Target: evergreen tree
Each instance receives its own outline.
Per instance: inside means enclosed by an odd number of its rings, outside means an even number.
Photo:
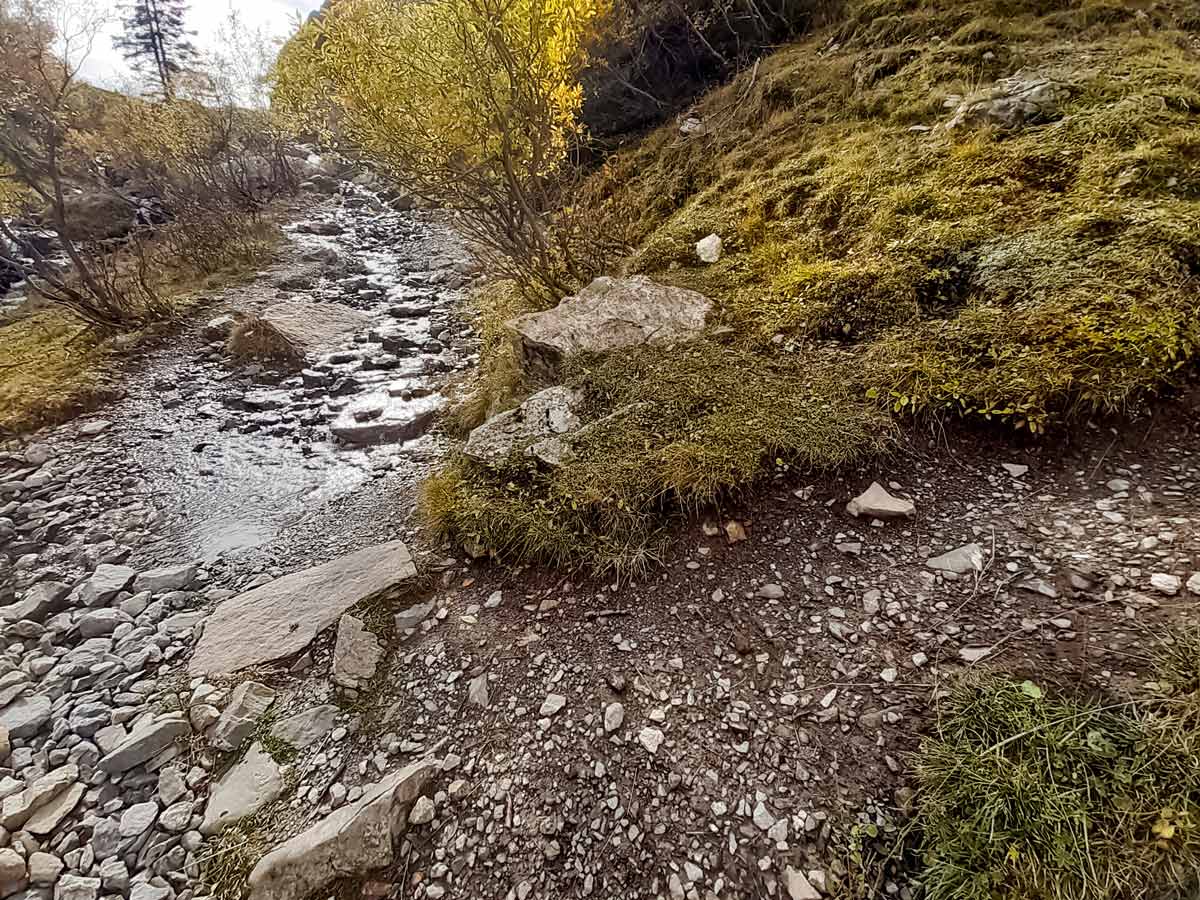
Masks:
[[[198,58],[198,52],[189,39],[195,33],[184,29],[184,17],[187,7],[185,0],[133,0],[125,7],[124,34],[114,40],[115,47],[121,51],[134,70],[155,80],[160,85],[164,97],[171,99],[173,95],[173,77]]]

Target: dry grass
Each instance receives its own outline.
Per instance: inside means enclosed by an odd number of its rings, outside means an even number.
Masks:
[[[115,390],[104,374],[111,351],[94,331],[61,310],[45,310],[0,326],[0,345],[4,348],[0,362],[0,435],[21,433],[63,421],[77,413],[91,408],[115,396]]]
[[[265,319],[252,315],[245,315],[235,324],[226,343],[226,351],[234,358],[241,361],[272,362],[295,368],[302,365],[305,357],[302,350],[293,339]]]
[[[114,398],[118,392],[112,381],[112,367],[121,357],[138,351],[141,335],[126,333],[117,340],[96,331],[59,308],[45,307],[0,326],[0,435],[25,433],[44,426],[58,424]],[[216,291],[252,279],[273,256],[281,236],[277,222],[262,220],[229,227],[225,234],[227,241],[223,252],[212,246],[192,258],[177,257],[171,249],[183,233],[164,235],[148,256],[153,260],[152,283],[175,316],[184,315]]]
[[[1130,702],[1050,697],[1030,681],[1019,684],[998,675],[975,678],[959,684],[942,706],[934,734],[924,742],[916,760],[920,783],[918,823],[923,832],[925,864],[923,880],[929,900],[992,900],[997,897],[1044,898],[1048,900],[1114,900],[1138,897],[1193,897],[1200,884],[1200,643],[1200,631],[1193,629],[1167,637],[1156,694]]]

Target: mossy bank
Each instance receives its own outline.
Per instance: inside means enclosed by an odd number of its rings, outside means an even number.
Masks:
[[[638,399],[637,415],[624,415],[582,441],[576,462],[553,473],[527,466],[496,472],[456,460],[426,491],[426,513],[440,532],[508,558],[531,558],[603,568],[641,563],[676,513],[789,467],[828,468],[885,450],[895,427],[927,417],[959,416],[1037,433],[1061,429],[1090,414],[1125,414],[1188,377],[1200,342],[1200,18],[1192,5],[1029,0],[890,0],[848,3],[839,22],[762,60],[697,103],[688,129],[673,121],[605,161],[579,199],[598,232],[629,247],[609,268],[697,290],[715,301],[708,337],[689,347],[654,347],[619,358],[573,360],[565,379],[584,390],[595,419]],[[522,372],[501,324],[523,305],[499,285],[476,299],[485,337],[480,379],[458,412],[467,428],[540,386]],[[714,232],[722,238],[724,253],[714,265],[699,261],[694,243]]]

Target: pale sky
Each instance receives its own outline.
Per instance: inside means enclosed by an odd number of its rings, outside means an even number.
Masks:
[[[190,0],[186,17],[188,28],[196,32],[193,43],[203,52],[213,49],[217,30],[226,19],[231,6],[238,11],[244,23],[250,28],[262,27],[265,32],[273,36],[285,37],[289,34],[297,13],[306,16],[321,5],[321,0]],[[121,55],[113,46],[113,37],[121,31],[120,20],[123,4],[120,0],[98,0],[102,5],[111,8],[113,19],[96,42],[80,73],[84,79],[101,87],[120,89],[127,86],[134,77]]]

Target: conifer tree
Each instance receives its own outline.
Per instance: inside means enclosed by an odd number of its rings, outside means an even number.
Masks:
[[[121,51],[134,70],[155,81],[166,99],[173,99],[173,78],[198,57],[198,52],[189,39],[195,34],[185,28],[184,19],[187,8],[186,0],[133,0],[125,6],[123,34],[114,40],[115,47]]]

